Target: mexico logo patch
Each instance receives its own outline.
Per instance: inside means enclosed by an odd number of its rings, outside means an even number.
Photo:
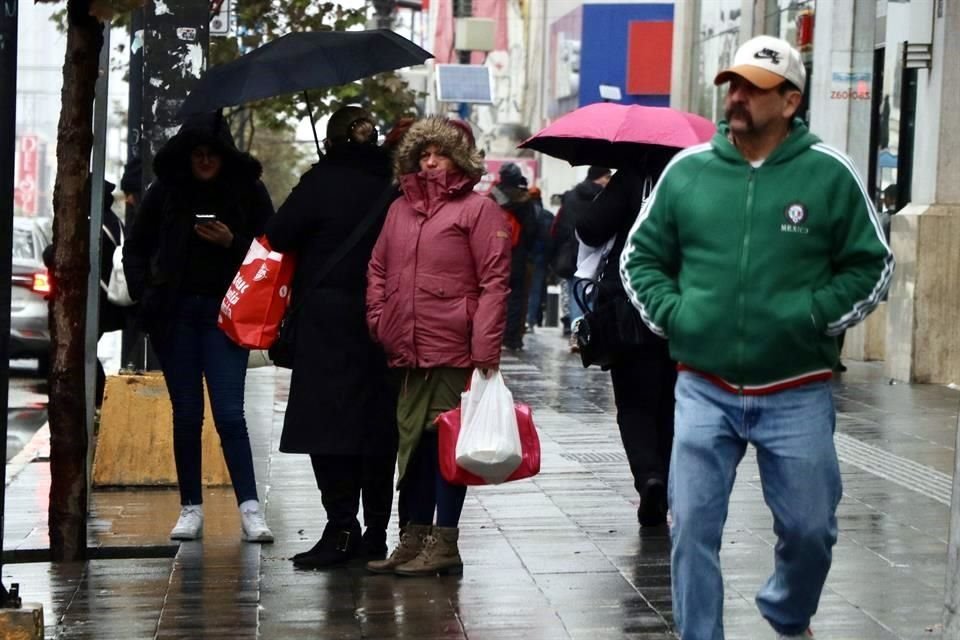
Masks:
[[[807,221],[808,213],[806,207],[801,203],[792,203],[785,208],[784,213],[785,218],[793,225],[800,225]]]
[[[783,213],[787,223],[780,224],[780,232],[791,233],[804,235],[809,234],[810,230],[805,224],[808,217],[808,210],[802,203],[796,202],[786,206]]]

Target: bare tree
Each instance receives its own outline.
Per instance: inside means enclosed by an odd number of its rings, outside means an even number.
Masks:
[[[78,561],[86,558],[87,484],[86,463],[88,445],[87,439],[84,382],[85,310],[89,256],[90,161],[93,140],[92,119],[99,55],[103,40],[103,25],[91,12],[92,0],[67,0],[67,42],[63,74],[62,103],[58,129],[56,182],[54,187],[53,274],[56,290],[50,301],[51,357],[49,403],[51,482],[49,509],[49,534],[52,559],[56,561]]]

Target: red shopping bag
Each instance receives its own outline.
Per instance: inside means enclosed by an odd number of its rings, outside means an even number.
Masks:
[[[456,462],[456,446],[460,430],[461,412],[459,407],[440,414],[434,421],[438,428],[439,465],[444,479],[454,485],[478,485],[489,484],[486,480],[458,466]],[[505,481],[506,482],[527,478],[537,475],[540,470],[540,444],[530,407],[522,403],[516,403],[515,408],[522,449],[522,459],[520,465]]]
[[[294,261],[292,256],[271,251],[266,235],[253,241],[221,304],[218,322],[221,329],[238,345],[252,349],[265,349],[271,346],[276,339],[281,321],[290,299],[290,292],[294,271]]]

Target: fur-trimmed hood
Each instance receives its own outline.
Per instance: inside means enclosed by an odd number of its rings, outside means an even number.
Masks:
[[[420,120],[411,126],[397,147],[394,159],[394,171],[398,179],[407,174],[420,172],[419,161],[420,155],[424,148],[432,144],[437,145],[445,155],[449,156],[460,170],[469,178],[478,179],[486,172],[482,156],[467,140],[464,132],[446,118],[438,116],[432,116]]]

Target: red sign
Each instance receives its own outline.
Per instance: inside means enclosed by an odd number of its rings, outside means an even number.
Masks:
[[[812,49],[814,32],[814,13],[811,11],[802,11],[797,18],[797,28],[796,32],[797,46],[800,51],[808,51]]]
[[[630,21],[628,30],[627,74],[626,91],[627,95],[670,95],[671,76],[673,23],[666,21]]]
[[[39,196],[38,190],[39,168],[39,141],[37,136],[23,136],[18,139],[17,158],[18,169],[16,175],[14,195],[14,203],[15,209],[19,209],[22,214],[29,215],[37,215]]]
[[[538,164],[536,158],[485,158],[485,164],[487,172],[481,179],[474,189],[474,191],[486,195],[498,180],[500,166],[511,162],[518,165],[522,173],[527,180],[529,188],[535,186],[538,178]]]

